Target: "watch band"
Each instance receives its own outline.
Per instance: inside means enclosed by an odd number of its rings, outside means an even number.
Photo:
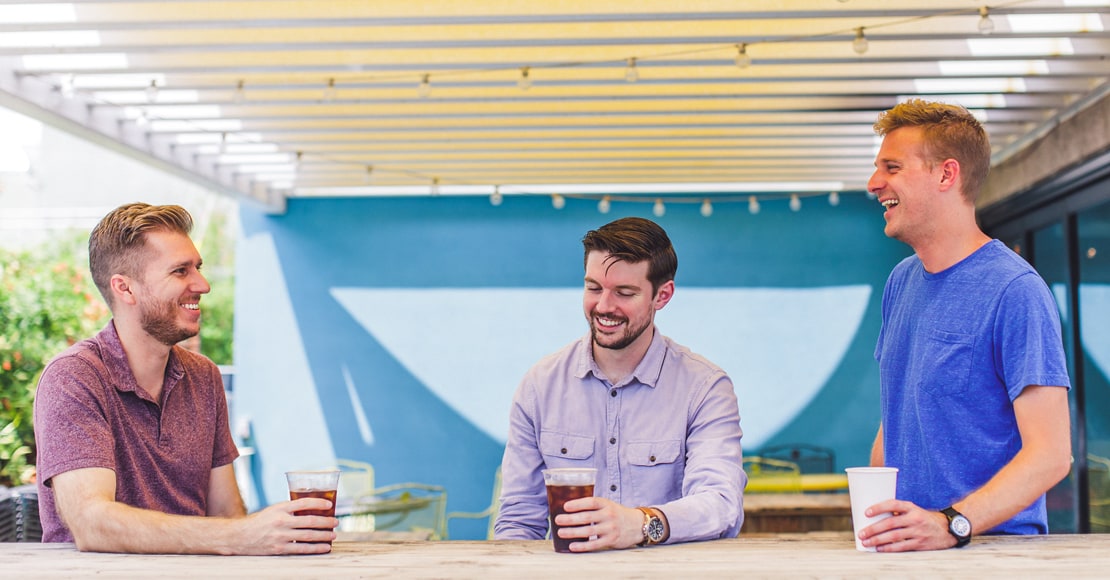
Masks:
[[[642,538],[641,542],[637,544],[638,547],[642,547],[648,545],[650,540],[649,533],[649,528],[653,515],[649,509],[644,507],[638,507],[637,509],[643,513],[644,517],[642,528]]]

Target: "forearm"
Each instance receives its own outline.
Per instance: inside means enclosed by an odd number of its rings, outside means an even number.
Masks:
[[[116,501],[98,501],[85,507],[67,523],[79,550],[99,552],[205,554],[236,554],[236,541],[242,535],[237,532],[239,519],[173,515],[137,508]]]
[[[678,543],[692,541],[718,539],[732,536],[731,531],[734,524],[742,525],[743,517],[743,505],[741,493],[719,493],[708,491],[685,497],[659,506],[649,506],[659,508],[666,516],[669,526],[670,536],[666,543]]]
[[[971,520],[975,534],[983,533],[1008,520],[1035,501],[1066,475],[1070,459],[1058,453],[1049,454],[1037,453],[1023,449],[1002,469],[982,487],[955,504],[955,508]]]

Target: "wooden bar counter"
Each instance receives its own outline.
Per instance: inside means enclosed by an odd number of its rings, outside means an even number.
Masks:
[[[755,535],[733,539],[588,554],[556,554],[549,541],[336,542],[332,554],[315,556],[247,557],[97,554],[77,552],[71,544],[0,543],[0,578],[188,578],[298,578],[469,578],[494,579],[542,578],[771,578],[788,577],[859,578],[1069,578],[1106,577],[1110,572],[1110,535],[1057,535],[1034,537],[978,537],[966,548],[935,552],[892,554],[856,552],[850,533],[826,532],[806,534]]]

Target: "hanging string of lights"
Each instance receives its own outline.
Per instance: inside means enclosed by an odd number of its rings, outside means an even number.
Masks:
[[[629,56],[618,62],[624,64],[623,77],[626,82],[635,83],[641,78],[638,64],[647,61],[726,50],[735,52],[734,61],[737,68],[743,70],[759,63],[748,53],[751,46],[762,44],[785,43],[852,34],[851,48],[862,57],[870,48],[866,32],[933,18],[967,15],[977,16],[977,30],[985,36],[994,32],[990,6],[977,8],[957,9],[809,35],[767,40],[752,40],[724,45],[706,46],[664,53]],[[699,203],[701,216],[710,217],[714,211],[714,204],[747,202],[749,214],[759,214],[762,201],[786,199],[792,211],[801,211],[803,197],[827,195],[829,205],[839,205],[840,195],[836,190],[826,193],[817,192],[795,193],[769,193],[734,195],[720,194],[665,198],[618,194],[549,194],[554,209],[564,209],[567,198],[597,200],[598,212],[607,213],[614,201],[650,203],[655,216],[665,215],[667,204],[684,203]],[[428,193],[433,196],[440,194],[445,181],[462,186],[481,186],[474,183],[397,168],[384,167],[334,158],[329,155],[297,150],[291,160],[295,171],[300,171],[305,158],[310,158],[314,164],[324,163],[335,166],[356,166],[363,174],[363,184],[371,185],[374,175],[385,173],[402,174],[428,183]],[[558,62],[536,65],[421,73],[415,95],[422,100],[433,99],[433,76],[439,79],[509,70],[517,74],[516,85],[522,91],[528,91],[536,81],[533,73],[538,69],[569,68],[605,64],[613,61],[593,61]],[[240,105],[249,103],[249,82],[241,77],[236,82],[231,97],[232,104]],[[253,140],[225,131],[219,131],[218,149],[221,154],[227,153],[229,143],[249,144]],[[324,82],[322,101],[330,103],[338,100],[340,80],[330,75]],[[398,74],[363,77],[348,76],[342,82],[382,82],[403,79],[407,76]],[[156,103],[161,88],[155,79],[145,89],[147,103]],[[140,108],[134,122],[141,127],[147,127],[155,117],[145,108]],[[57,89],[64,99],[73,96],[72,76],[61,80]],[[505,201],[501,186],[495,186],[489,200],[493,206],[499,206]],[[997,10],[1027,3],[1034,0],[1015,0],[993,6]],[[522,190],[509,192],[515,195],[537,194]]]

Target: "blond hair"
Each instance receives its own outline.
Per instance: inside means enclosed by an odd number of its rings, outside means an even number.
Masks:
[[[131,203],[119,207],[108,214],[95,226],[90,235],[89,244],[90,269],[94,283],[111,308],[112,304],[110,288],[111,277],[117,273],[135,277],[140,273],[145,256],[146,234],[155,231],[166,231],[188,235],[193,226],[192,216],[183,208],[176,205],[155,206],[144,203]]]

